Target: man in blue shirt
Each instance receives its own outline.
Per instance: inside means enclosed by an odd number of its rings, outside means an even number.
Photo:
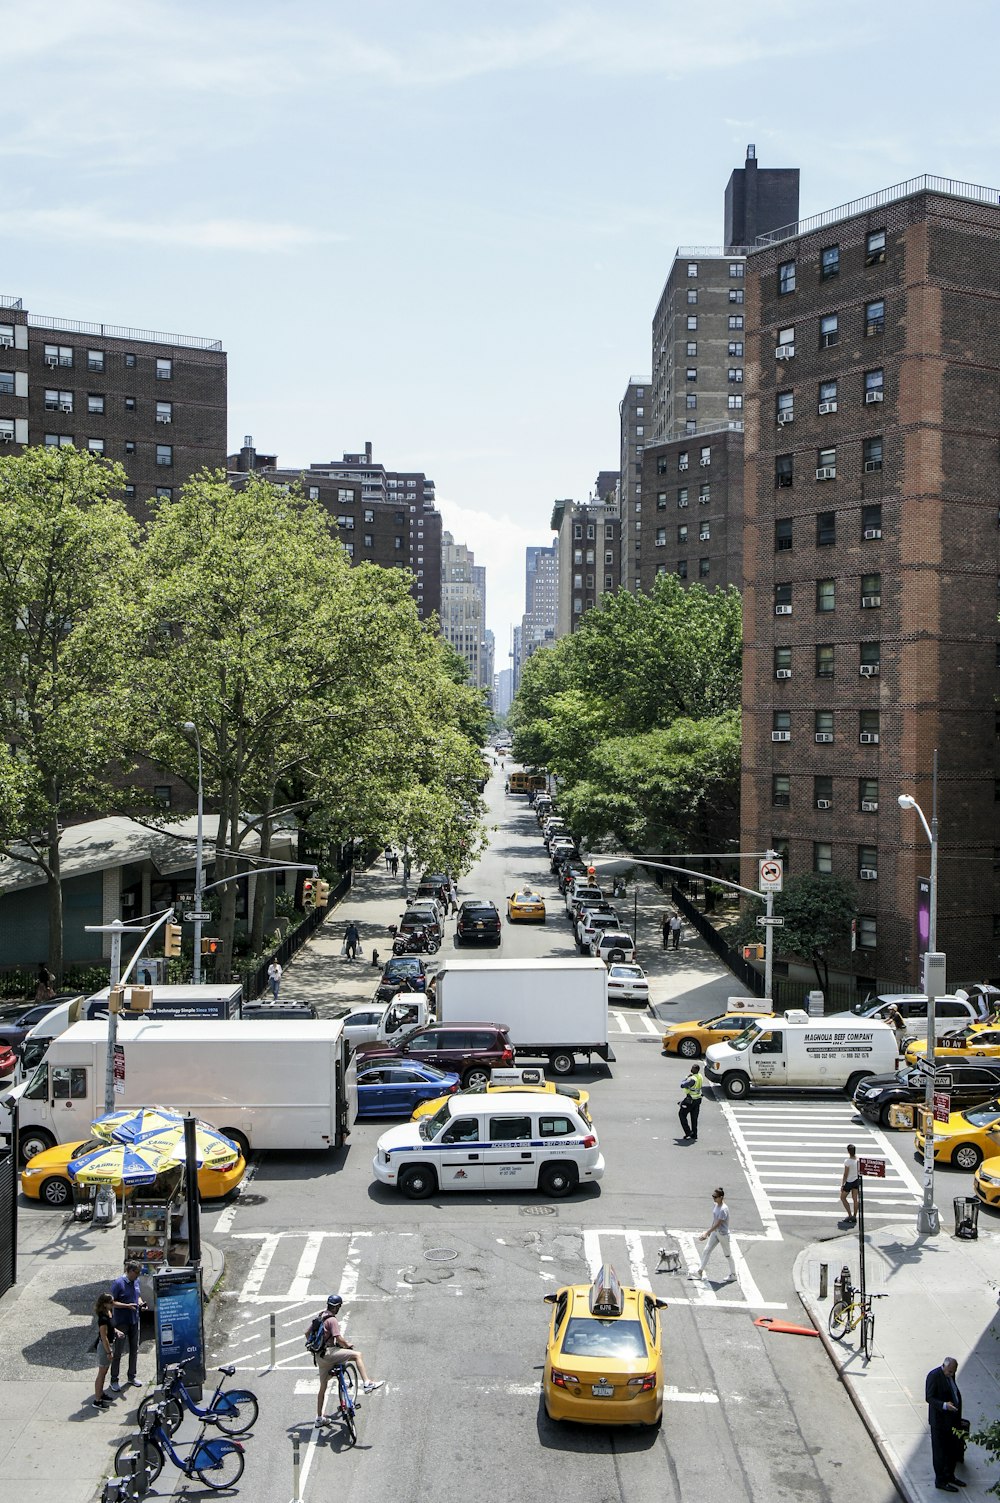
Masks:
[[[120,1368],[124,1344],[128,1345],[128,1371],[127,1386],[141,1386],[136,1375],[139,1339],[140,1311],[147,1308],[141,1298],[139,1284],[140,1266],[135,1261],[127,1263],[124,1275],[117,1278],[111,1283],[111,1294],[114,1304],[116,1326],[122,1333],[122,1339],[115,1341],[111,1367],[109,1391],[119,1393],[121,1386],[119,1380]]]

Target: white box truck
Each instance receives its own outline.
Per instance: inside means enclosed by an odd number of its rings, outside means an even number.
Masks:
[[[706,1076],[710,1081],[721,1084],[727,1096],[738,1100],[754,1089],[783,1088],[825,1088],[845,1090],[852,1098],[859,1082],[867,1076],[891,1072],[898,1064],[895,1034],[886,1022],[848,1016],[816,1018],[801,1010],[791,1010],[781,1016],[748,1019],[747,1029],[727,1042],[710,1045],[706,1052]]]
[[[517,1058],[547,1060],[553,1075],[571,1075],[578,1055],[590,1059],[594,1054],[609,1064],[616,1059],[608,1043],[607,969],[601,960],[591,957],[566,959],[446,961],[436,974],[435,1007],[439,1023],[491,1022],[506,1026]]]
[[[188,1021],[145,1019],[119,1022],[117,1037],[124,1059],[124,1093],[115,1097],[115,1107],[161,1106],[203,1118],[238,1143],[246,1158],[254,1150],[328,1149],[341,1146],[348,1130],[349,1110],[345,1080],[348,1051],[339,1020],[263,1022],[232,1019]],[[28,1080],[3,1096],[4,1105],[17,1104],[21,1160],[54,1144],[89,1137],[91,1121],[104,1112],[108,1027],[106,1019],[75,1023],[51,1042],[47,1053]]]

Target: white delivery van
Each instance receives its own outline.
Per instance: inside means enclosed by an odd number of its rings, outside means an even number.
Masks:
[[[378,1181],[397,1188],[410,1199],[424,1199],[440,1190],[493,1191],[507,1189],[537,1189],[554,1198],[571,1193],[580,1183],[600,1180],[605,1168],[594,1127],[581,1113],[577,1102],[559,1094],[514,1091],[491,1095],[450,1095],[434,1115],[389,1129],[379,1138],[372,1168]]]
[[[852,1017],[816,1018],[796,1009],[781,1016],[751,1019],[744,1031],[727,1042],[710,1045],[706,1052],[706,1076],[710,1081],[721,1084],[729,1098],[742,1098],[753,1089],[782,1088],[826,1088],[844,1090],[852,1097],[859,1082],[867,1076],[892,1072],[898,1064],[896,1038],[886,1022]]]
[[[115,1097],[115,1107],[158,1105],[205,1119],[239,1145],[246,1159],[254,1149],[328,1149],[343,1144],[350,1115],[345,1084],[347,1049],[340,1021],[257,1022],[236,1019],[184,1021],[150,1019],[118,1022],[117,1038],[124,1058],[124,1093]],[[108,1027],[106,1019],[76,1023],[51,1042],[47,1053],[28,1080],[5,1095],[3,1105],[17,1104],[21,1160],[54,1144],[89,1137],[92,1120],[104,1112]]]

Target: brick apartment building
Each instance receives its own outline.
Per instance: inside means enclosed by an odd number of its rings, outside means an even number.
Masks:
[[[440,613],[442,525],[435,504],[434,483],[420,471],[392,472],[374,460],[370,442],[362,453],[348,453],[339,461],[312,464],[306,468],[279,467],[276,455],[257,452],[249,435],[238,454],[228,456],[228,468],[232,479],[254,471],[279,484],[300,484],[311,499],[318,500],[337,520],[341,538],[353,562],[368,561],[383,566],[409,569],[413,575],[412,592],[422,620]]]
[[[620,438],[619,477],[615,492],[621,527],[619,571],[622,587],[632,590],[637,588],[637,552],[641,538],[643,501],[642,476],[644,448],[652,433],[651,378],[632,375],[619,406],[619,434]],[[597,499],[610,505],[611,498],[598,489]]]
[[[898,794],[911,793],[930,818],[932,752],[940,755],[939,947],[947,953],[950,984],[1000,974],[1000,768],[998,762],[1000,507],[1000,210],[997,192],[923,177],[774,233],[748,260],[746,268],[744,683],[743,851],[776,847],[787,855],[790,872],[834,872],[857,885],[857,948],[841,958],[864,986],[877,977],[913,983],[918,979],[917,882],[929,872],[929,846],[916,814],[899,809]]]
[[[553,506],[551,525],[556,535],[555,546],[558,553],[558,605],[556,634],[561,637],[576,629],[583,615],[597,604],[605,594],[617,592],[620,576],[621,524],[616,503],[578,503],[571,500],[557,500]]]
[[[121,462],[128,476],[125,500],[136,517],[144,517],[146,500],[157,495],[173,496],[190,476],[204,467],[221,468],[226,461],[227,357],[220,341],[31,314],[17,298],[0,297],[0,444],[13,446],[70,445]]]
[[[686,582],[697,582],[709,588],[741,585],[743,568],[743,434],[726,426],[719,430],[646,447],[642,457],[642,482],[645,526],[637,538],[635,553],[635,588],[648,592],[658,574],[673,573]]]

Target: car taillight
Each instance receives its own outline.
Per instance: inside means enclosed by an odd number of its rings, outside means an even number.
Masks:
[[[565,1388],[571,1385],[579,1385],[579,1377],[553,1369],[552,1372],[552,1381],[554,1386]]]
[[[459,1089],[459,1083],[457,1082],[448,1089],[448,1093],[456,1093]]]
[[[504,1049],[502,1056],[502,1064],[507,1065],[513,1065],[515,1057],[513,1049],[508,1047]]]
[[[640,1377],[631,1378],[628,1382],[629,1389],[637,1389],[641,1392],[652,1391],[655,1387],[655,1374],[647,1374]]]
[[[597,1137],[594,1135],[587,1135],[583,1141],[583,1146],[586,1148],[592,1148],[597,1146]]]

